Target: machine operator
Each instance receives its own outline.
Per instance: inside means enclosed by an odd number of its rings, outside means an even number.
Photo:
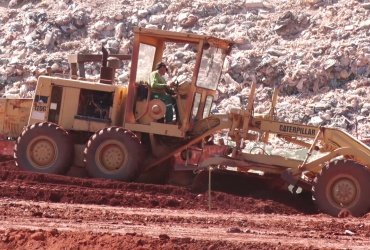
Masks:
[[[151,99],[160,99],[165,103],[166,107],[165,122],[171,124],[173,123],[173,105],[176,113],[176,121],[178,118],[176,100],[173,96],[176,93],[170,88],[174,87],[174,82],[168,85],[166,81],[163,77],[168,70],[166,63],[161,62],[156,65],[156,70],[151,73],[149,79],[149,84],[151,87]]]

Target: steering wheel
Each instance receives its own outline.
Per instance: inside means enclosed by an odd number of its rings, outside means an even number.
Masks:
[[[166,93],[172,95],[176,95],[178,90],[179,85],[179,81],[177,80],[175,81],[173,86],[168,86],[167,90],[166,88]]]

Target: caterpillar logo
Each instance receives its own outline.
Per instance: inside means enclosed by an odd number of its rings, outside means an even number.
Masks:
[[[279,128],[279,130],[283,132],[294,133],[304,135],[308,135],[315,136],[316,132],[316,130],[315,129],[311,129],[303,127],[294,126],[280,125]]]

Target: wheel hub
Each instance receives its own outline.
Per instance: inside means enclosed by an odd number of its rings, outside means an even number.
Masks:
[[[35,138],[35,140],[30,143],[27,152],[29,155],[30,159],[34,166],[38,168],[46,168],[50,166],[54,162],[57,151],[56,153],[57,148],[54,142],[45,138]]]
[[[342,206],[348,206],[354,202],[358,196],[358,193],[356,183],[352,180],[348,178],[340,178],[335,181],[332,186],[331,196],[334,202],[339,205]]]
[[[127,159],[126,155],[128,154],[127,150],[124,145],[118,142],[113,140],[109,140],[100,145],[97,150],[96,155],[97,158],[96,161],[98,165],[103,171],[108,172],[116,171],[120,169],[126,165]]]

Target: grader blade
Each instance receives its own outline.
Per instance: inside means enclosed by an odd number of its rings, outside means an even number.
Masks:
[[[192,172],[194,171],[184,170],[175,170],[170,173],[169,178],[167,183],[171,185],[188,187],[191,186],[196,176],[197,175]]]
[[[191,189],[192,192],[201,193],[205,192],[210,188],[214,191],[219,191],[237,195],[247,195],[251,193],[251,192],[268,190],[275,189],[286,189],[286,183],[280,178],[276,175],[266,176],[262,176],[258,174],[234,171],[230,170],[218,170],[204,170],[198,173],[192,184]]]
[[[135,181],[136,182],[142,183],[161,184],[166,184],[168,181],[170,176],[173,171],[173,169],[174,157],[170,157],[169,159],[165,160],[157,165],[147,170],[142,172]]]

